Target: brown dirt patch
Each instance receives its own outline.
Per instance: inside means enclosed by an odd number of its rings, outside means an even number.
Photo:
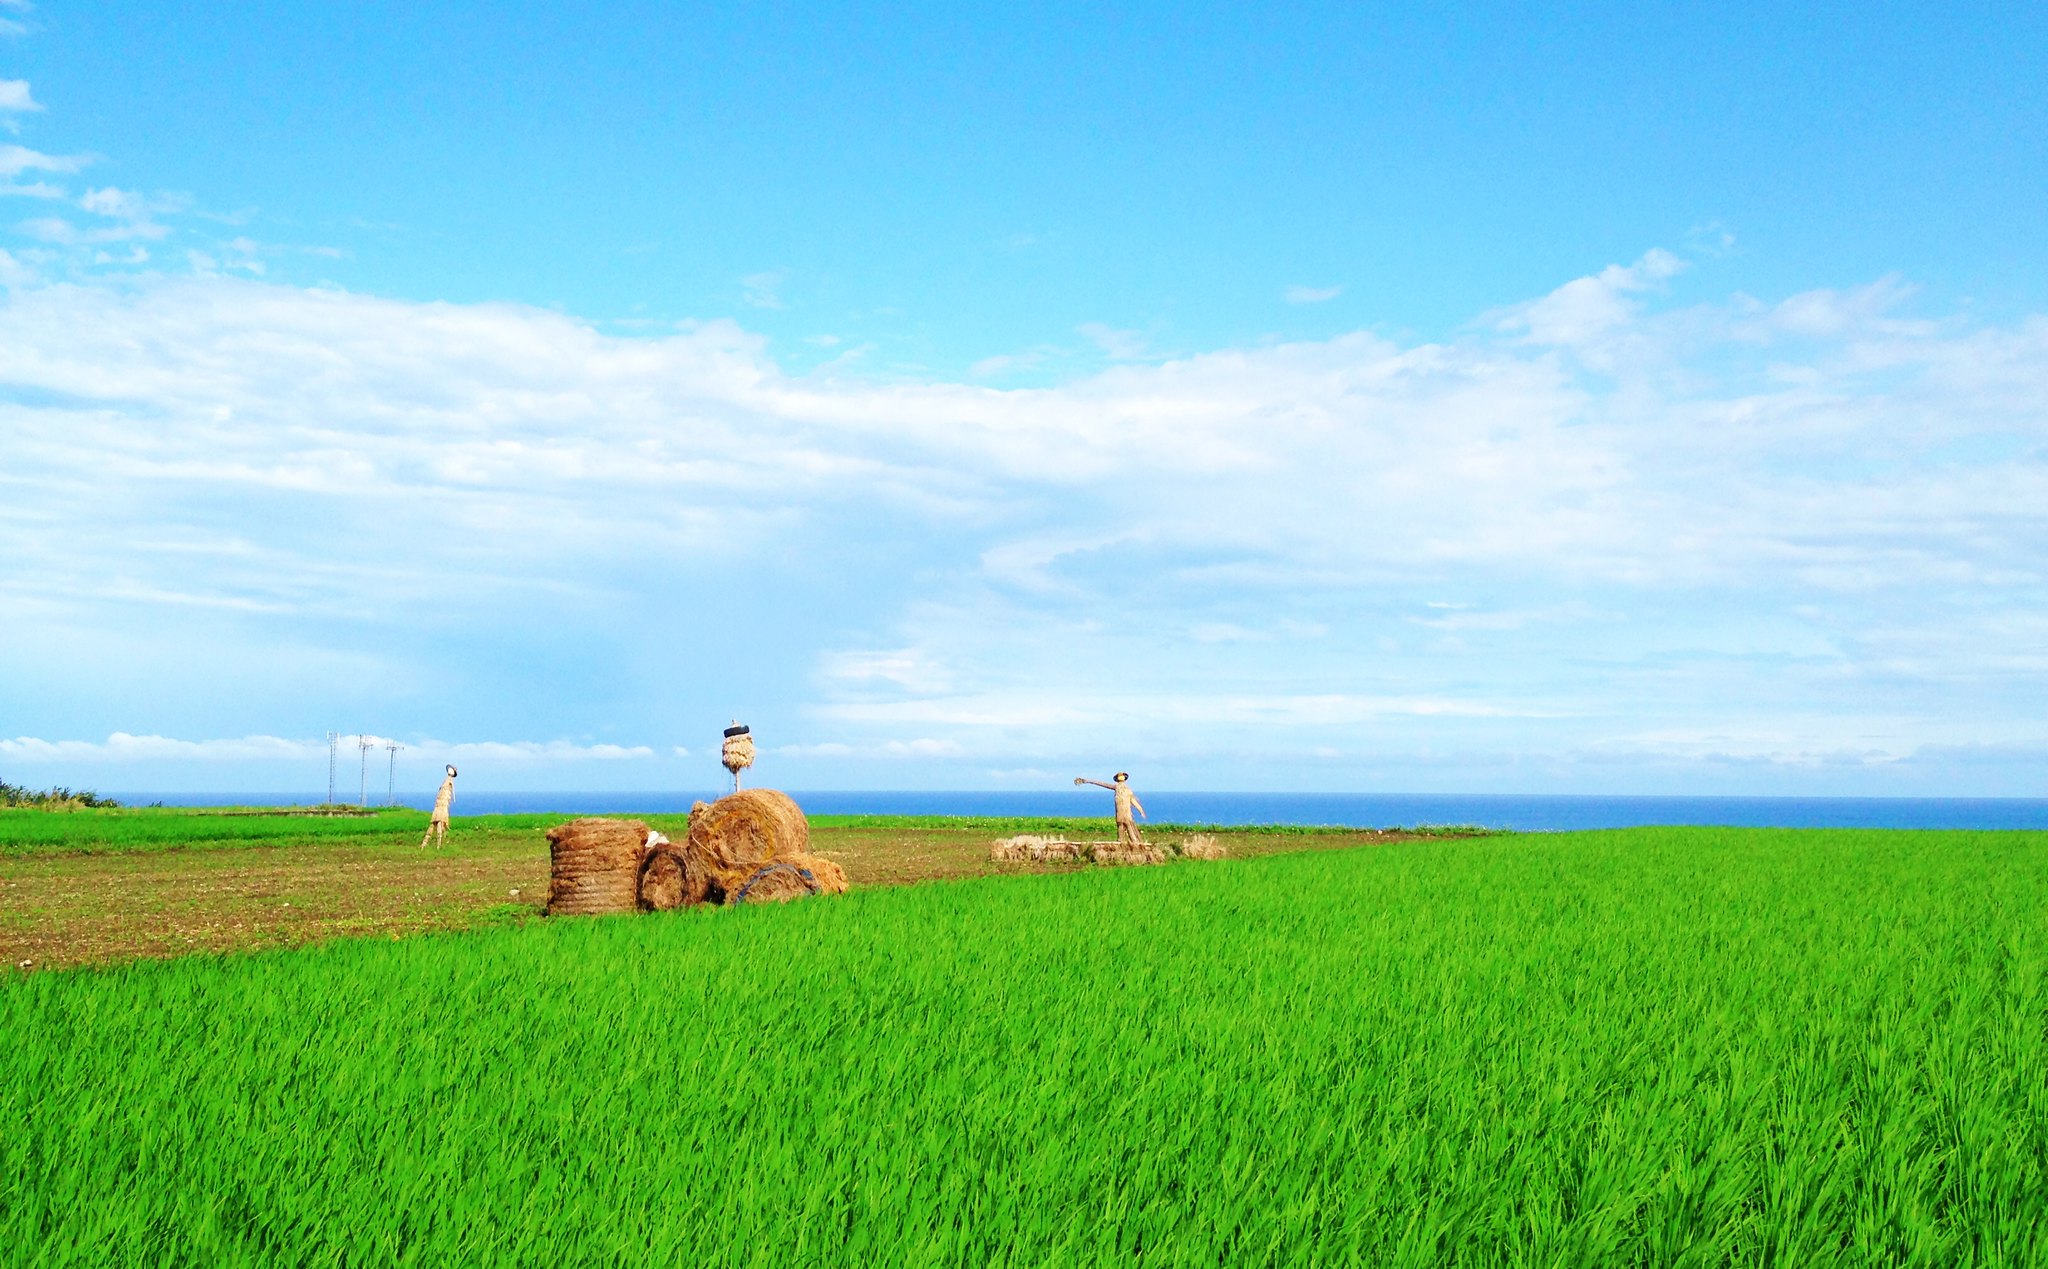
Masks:
[[[68,854],[0,858],[0,972],[94,964],[144,958],[298,945],[349,936],[393,937],[539,918],[549,885],[548,844],[539,830],[474,835],[454,848],[340,844],[90,855]],[[988,858],[991,832],[959,829],[873,829],[834,827],[811,829],[810,852],[839,864],[854,888],[1011,874],[1072,871],[1073,865],[998,864]],[[1367,832],[1308,836],[1233,831],[1224,835],[1231,855],[1239,859],[1290,851],[1338,849],[1413,839],[1407,835]]]

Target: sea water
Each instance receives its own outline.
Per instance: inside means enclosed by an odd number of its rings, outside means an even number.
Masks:
[[[1656,825],[1998,829],[2048,829],[2048,798],[1910,798],[1260,793],[1142,791],[1138,791],[1151,822],[1226,826],[1272,824],[1376,828],[1427,825],[1469,825],[1526,831],[1552,831]],[[1110,795],[1095,789],[985,792],[787,791],[811,814],[1038,817],[1109,817]],[[714,800],[720,790],[613,792],[504,792],[458,789],[457,815],[526,812],[567,814],[685,813],[694,800]],[[322,793],[301,795],[239,793],[113,794],[127,805],[288,805],[318,802]],[[432,806],[432,792],[399,795],[398,804],[423,810]]]

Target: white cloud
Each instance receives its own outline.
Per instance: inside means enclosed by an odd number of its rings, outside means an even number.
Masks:
[[[968,372],[971,377],[978,379],[996,377],[1004,374],[1035,369],[1044,363],[1048,350],[1039,349],[1019,353],[994,355],[980,359],[970,365]]]
[[[881,759],[905,758],[924,759],[957,757],[965,751],[956,741],[928,738],[916,738],[908,740],[889,740],[854,743],[836,741],[790,744],[776,747],[773,752],[782,756],[811,759],[824,758]]]
[[[236,763],[325,760],[328,750],[325,739],[291,739],[265,735],[237,738],[193,740],[115,732],[102,741],[40,739],[32,737],[0,738],[0,757],[22,765],[72,764],[97,765],[141,762]],[[571,762],[614,762],[655,758],[655,751],[647,745],[584,744],[568,741],[474,741],[450,742],[427,739],[402,743],[404,748],[460,761],[523,764]],[[362,740],[379,752],[392,740],[383,736],[349,734],[339,738],[340,753],[355,755]],[[687,750],[676,749],[677,756],[687,756]]]
[[[774,310],[784,309],[785,305],[779,293],[785,278],[784,274],[778,271],[751,274],[741,279],[744,301],[755,308]]]
[[[56,173],[76,172],[91,162],[90,156],[80,155],[53,155],[37,151],[15,144],[0,144],[0,178],[11,178],[25,171],[46,171]]]
[[[1997,324],[1915,316],[1902,283],[1671,308],[1656,293],[1679,262],[1654,252],[1502,313],[1447,343],[1403,344],[1366,333],[1118,366],[1052,387],[1024,389],[783,372],[761,338],[728,321],[633,338],[522,305],[417,304],[220,277],[36,286],[29,258],[0,257],[0,428],[0,599],[37,644],[0,642],[0,656],[53,655],[73,628],[110,641],[169,620],[220,622],[258,642],[289,620],[382,630],[426,610],[501,628],[534,611],[623,613],[601,638],[626,639],[651,603],[718,569],[797,590],[765,625],[797,709],[849,756],[963,757],[1004,769],[1068,756],[1063,737],[1207,752],[1227,743],[1285,752],[1297,731],[1356,755],[1389,737],[1493,727],[1559,754],[1631,736],[1718,735],[1730,701],[1914,697],[1883,752],[1912,752],[1951,715],[2024,716],[2022,648],[2038,646],[2048,534],[2048,317]],[[687,663],[704,634],[678,616],[660,632]],[[626,745],[570,748],[596,761],[652,756]],[[1604,355],[1610,376],[1578,373]]]
[[[12,80],[0,79],[0,112],[28,112],[41,111],[43,106],[33,100],[28,82],[24,80]]]
[[[798,758],[834,758],[851,756],[858,752],[854,746],[841,742],[818,742],[776,746],[773,752],[779,755]]]
[[[0,754],[13,762],[29,764],[72,763],[96,764],[154,760],[229,762],[308,759],[325,753],[325,742],[297,741],[262,735],[235,739],[189,740],[114,732],[103,741],[65,740],[50,741],[31,737],[0,738]]]
[[[1524,332],[1529,343],[1577,348],[1594,344],[1628,324],[1640,311],[1639,296],[1685,269],[1684,262],[1666,250],[1652,249],[1632,265],[1610,265],[1598,274],[1570,281],[1541,299],[1511,308],[1496,317],[1498,329]]]
[[[1283,293],[1283,297],[1287,303],[1295,305],[1321,303],[1337,298],[1342,292],[1342,286],[1335,286],[1320,288],[1296,284],[1288,286]]]
[[[1141,360],[1150,356],[1143,336],[1137,331],[1114,328],[1100,322],[1089,322],[1076,327],[1077,332],[1090,340],[1110,359],[1120,361]]]
[[[470,760],[522,764],[594,761],[609,762],[652,759],[657,755],[649,745],[584,744],[558,740],[544,742],[522,741],[476,741],[449,743],[423,740],[415,747],[435,754],[451,754],[455,761]]]
[[[844,684],[886,683],[908,690],[927,693],[947,690],[952,676],[944,667],[936,664],[920,649],[908,648],[890,651],[844,652],[829,656],[822,668],[823,677]]]

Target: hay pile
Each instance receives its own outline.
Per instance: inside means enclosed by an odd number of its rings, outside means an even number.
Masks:
[[[814,874],[790,860],[773,860],[764,864],[727,892],[726,902],[731,905],[785,902],[818,894],[822,889]]]
[[[1136,865],[1165,863],[1169,858],[1168,852],[1156,847],[1126,848],[1120,841],[1075,842],[1061,837],[1049,838],[1033,835],[1021,835],[993,842],[990,849],[990,859],[999,862],[1063,863],[1089,862],[1106,865]]]
[[[667,843],[649,849],[640,868],[639,881],[639,906],[646,911],[669,911],[706,902],[713,887],[713,880],[708,869],[684,849]]]
[[[990,859],[999,862],[1079,863],[1084,861],[1086,844],[1069,841],[1063,838],[1049,838],[1033,835],[1019,835],[993,843],[990,850]]]
[[[1202,860],[1220,860],[1228,857],[1228,851],[1213,834],[1190,834],[1180,844],[1178,853],[1184,858]]]
[[[549,830],[551,873],[547,911],[550,915],[563,914],[591,915],[633,911],[637,903],[644,848],[652,830],[644,822],[598,818],[581,818]]]
[[[798,854],[768,861],[755,870],[742,882],[728,891],[725,900],[728,904],[781,902],[817,894],[844,894],[850,888],[846,875],[836,862],[822,856]]]
[[[845,894],[851,887],[845,872],[838,863],[824,856],[808,854],[791,856],[789,862],[810,872],[818,885],[821,894]]]
[[[1168,854],[1158,847],[1141,846],[1136,848],[1127,848],[1118,843],[1096,844],[1092,854],[1092,862],[1101,865],[1139,865],[1162,864],[1168,861]]]
[[[641,822],[584,817],[548,831],[552,859],[549,914],[597,914],[632,911],[668,911],[698,904],[779,901],[815,894],[844,894],[850,888],[845,872],[835,861],[808,853],[808,824],[799,807],[785,795],[772,790],[746,790],[710,804],[696,803],[691,812],[687,840],[673,843]]]

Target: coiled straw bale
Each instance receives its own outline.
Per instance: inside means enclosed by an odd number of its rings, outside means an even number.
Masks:
[[[638,900],[641,910],[664,911],[701,904],[707,901],[715,885],[709,869],[685,848],[665,844],[647,849],[639,874]]]
[[[746,789],[692,809],[687,840],[688,851],[702,861],[726,890],[734,889],[763,864],[775,859],[806,853],[809,841],[807,821],[798,806],[787,796],[773,789]]]
[[[630,912],[636,907],[643,850],[651,829],[645,822],[583,817],[549,830],[551,873],[547,912],[552,915]]]

